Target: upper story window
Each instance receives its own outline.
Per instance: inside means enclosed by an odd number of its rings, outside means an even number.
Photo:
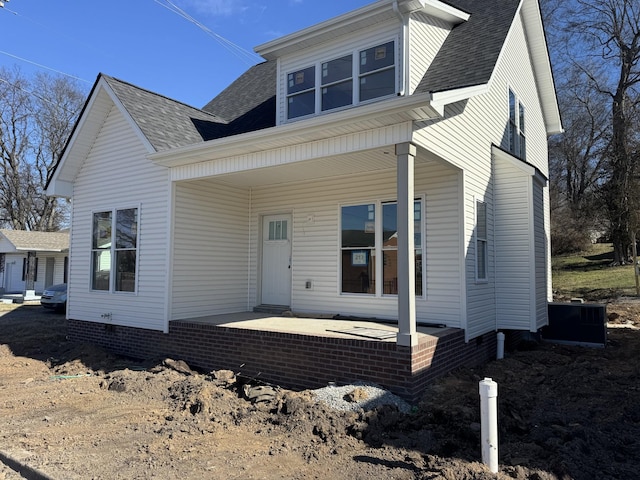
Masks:
[[[292,119],[344,107],[395,94],[397,90],[395,41],[389,42],[354,52],[344,56],[315,64],[287,74],[287,119]]]
[[[521,102],[519,102],[514,92],[510,88],[509,93],[509,151],[516,156],[522,159],[526,159],[526,148],[525,125],[525,109]]]
[[[288,118],[295,118],[314,113],[315,109],[315,65],[295,72],[289,73],[287,82],[288,84]]]

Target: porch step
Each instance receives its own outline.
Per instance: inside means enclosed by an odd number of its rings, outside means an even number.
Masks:
[[[253,308],[253,311],[257,313],[267,313],[277,315],[281,315],[286,312],[290,311],[290,306],[280,305],[258,305]]]

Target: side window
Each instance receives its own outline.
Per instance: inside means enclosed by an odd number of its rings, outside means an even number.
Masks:
[[[138,239],[138,208],[99,212],[93,214],[92,241],[92,259],[91,286],[93,290],[119,292],[135,292],[136,282],[137,251]]]
[[[509,119],[508,128],[509,152],[522,159],[526,159],[526,148],[525,125],[525,108],[521,102],[517,98],[514,92],[509,88]]]
[[[476,205],[476,276],[477,280],[487,280],[488,276],[488,269],[487,260],[488,256],[487,239],[487,214],[486,203],[477,200]]]

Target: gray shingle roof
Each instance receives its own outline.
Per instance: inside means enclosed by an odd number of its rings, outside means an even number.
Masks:
[[[100,75],[112,89],[124,107],[156,151],[161,151],[197,143],[209,139],[210,131],[226,123],[222,118],[161,95],[145,90],[128,83],[106,75]]]
[[[447,3],[471,14],[469,20],[458,25],[452,30],[416,89],[416,93],[438,92],[478,85],[486,84],[490,79],[521,0],[452,0]]]
[[[69,232],[50,232],[28,231],[18,230],[0,229],[0,233],[14,246],[16,250],[25,251],[40,251],[59,252],[68,251],[69,247]]]
[[[157,152],[275,126],[276,106],[276,61],[267,61],[252,67],[200,110],[108,76],[101,75],[111,87],[125,108]],[[416,89],[415,93],[437,92],[484,84],[489,81],[521,0],[449,0],[449,4],[471,14],[469,20],[458,25],[452,30]]]

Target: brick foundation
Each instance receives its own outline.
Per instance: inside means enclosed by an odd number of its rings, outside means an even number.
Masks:
[[[207,370],[229,369],[239,374],[294,389],[315,388],[326,386],[327,382],[348,383],[357,380],[375,382],[413,403],[418,401],[425,387],[436,378],[458,367],[478,365],[496,357],[496,334],[492,331],[465,344],[463,330],[448,329],[439,337],[421,338],[419,345],[412,347],[399,346],[394,342],[326,337],[225,327],[188,321],[171,321],[168,335],[157,331],[75,320],[69,320],[69,335],[72,340],[96,344],[115,353],[136,358],[152,358],[169,357],[186,361],[192,367]]]

